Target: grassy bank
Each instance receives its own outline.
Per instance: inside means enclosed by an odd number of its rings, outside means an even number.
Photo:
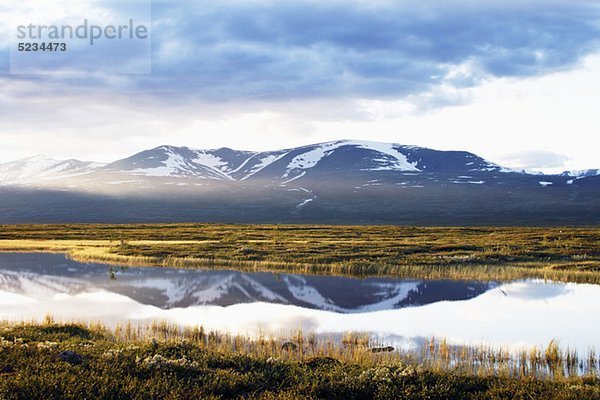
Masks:
[[[244,338],[223,336],[198,329],[180,331],[163,324],[141,327],[126,326],[111,330],[98,326],[70,324],[61,325],[48,321],[43,324],[0,324],[0,399],[145,399],[149,398],[172,399],[210,398],[355,399],[600,399],[600,381],[595,373],[579,376],[557,373],[541,377],[532,372],[504,366],[502,353],[489,353],[479,361],[473,360],[470,368],[454,363],[447,354],[450,350],[442,344],[434,345],[433,355],[419,364],[421,353],[374,353],[361,346],[361,340],[346,340],[343,345],[320,343],[313,338],[294,337],[297,348],[283,351],[280,340],[266,338],[252,341]],[[560,360],[553,348],[540,353],[539,363],[549,368]],[[76,354],[65,355],[64,351],[71,351]]]
[[[36,225],[0,226],[0,251],[39,251],[66,252],[76,260],[106,262],[122,265],[154,265],[195,268],[232,268],[240,270],[315,273],[362,276],[377,275],[423,278],[476,279],[508,280],[529,277],[565,281],[600,283],[600,228],[431,228],[371,226],[350,226],[170,224],[160,225]]]

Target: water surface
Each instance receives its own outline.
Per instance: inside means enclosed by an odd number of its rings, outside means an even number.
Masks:
[[[423,339],[435,336],[456,344],[485,344],[510,347],[546,346],[551,339],[557,339],[562,346],[585,352],[598,346],[600,335],[600,286],[524,281],[500,285],[492,282],[434,281],[377,278],[365,279],[287,274],[184,270],[165,268],[130,268],[117,271],[113,280],[110,272],[116,269],[102,264],[73,262],[61,255],[0,253],[0,320],[43,319],[48,313],[61,320],[90,320],[113,324],[126,321],[143,323],[155,320],[166,320],[182,326],[202,325],[206,328],[244,334],[267,333],[286,335],[297,328],[323,335],[335,336],[348,331],[369,332],[397,345],[411,345]]]

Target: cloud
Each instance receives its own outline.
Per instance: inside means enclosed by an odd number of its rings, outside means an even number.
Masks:
[[[555,169],[566,168],[566,164],[570,159],[570,157],[550,151],[544,151],[532,150],[530,151],[522,151],[507,155],[500,158],[507,165],[509,165],[514,168],[533,169]]]
[[[210,4],[184,2],[178,6],[160,1],[155,8],[155,79],[145,84],[164,88],[175,87],[193,90],[194,95],[214,99],[249,98],[270,99],[275,98],[340,97],[385,98],[421,94],[443,84],[462,87],[475,85],[486,77],[513,77],[536,76],[571,66],[583,56],[597,49],[600,17],[600,6],[589,2],[533,2],[500,4],[493,2],[483,6],[470,2],[428,2],[426,6],[414,1],[367,3],[352,1],[336,1],[329,3],[293,0],[288,2],[258,1],[246,3],[228,1]],[[457,66],[470,65],[459,77],[455,74]]]
[[[339,97],[381,99],[414,96],[434,92],[444,85],[453,88],[473,87],[488,78],[537,76],[573,66],[584,56],[598,50],[600,30],[600,5],[590,1],[473,2],[464,0],[456,2],[434,1],[367,2],[354,0],[321,2],[311,0],[269,1],[242,1],[227,0],[218,2],[198,1],[154,1],[153,6],[153,75],[145,77],[131,77],[129,86],[169,101],[185,98],[215,101],[248,100],[278,100]],[[91,67],[89,62],[75,53],[65,60],[65,67],[73,78],[91,71],[98,75],[114,63],[114,55],[108,45],[102,57]],[[74,89],[96,84],[96,80],[70,79],[60,75],[48,77]],[[102,86],[104,90],[123,90],[121,86]],[[439,106],[445,106],[454,100],[443,97]],[[127,10],[117,9],[114,14],[125,15]],[[437,95],[429,101],[435,108]]]
[[[586,156],[585,163],[575,168],[597,167],[588,142],[598,117],[593,105],[597,103],[600,42],[600,3],[589,0],[460,0],[454,1],[378,0],[291,0],[153,1],[152,47],[153,74],[145,76],[110,75],[106,68],[116,62],[109,46],[94,62],[73,51],[58,72],[44,75],[8,75],[8,33],[20,7],[31,6],[32,2],[4,0],[0,6],[0,161],[46,151],[57,156],[109,160],[155,145],[168,144],[208,147],[226,146],[253,149],[280,148],[343,137],[399,142],[448,149],[468,149],[501,163],[497,155],[548,144],[543,148],[566,153],[574,160]],[[35,20],[65,18],[57,4],[73,4],[72,0],[49,1],[53,10],[36,9]],[[112,19],[133,13],[131,2],[120,1],[107,15]],[[559,163],[541,159],[517,160],[526,168]],[[587,58],[595,60],[591,71],[581,76]],[[558,83],[551,76],[568,76]],[[494,131],[493,142],[484,135]],[[71,15],[81,11],[81,1]],[[568,132],[579,141],[563,137]],[[575,70],[579,77],[568,77]]]

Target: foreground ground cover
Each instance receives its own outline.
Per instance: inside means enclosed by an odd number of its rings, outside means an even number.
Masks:
[[[121,326],[111,329],[98,325],[58,324],[50,319],[40,324],[0,324],[0,399],[145,399],[150,398],[173,399],[215,398],[348,399],[600,399],[600,384],[595,367],[580,375],[568,373],[568,355],[551,345],[532,359],[544,366],[539,370],[511,367],[501,352],[462,349],[463,356],[452,358],[460,353],[442,343],[432,344],[431,354],[422,358],[427,351],[381,353],[370,351],[370,343],[349,334],[342,343],[322,342],[298,333],[284,347],[281,340],[272,338],[251,339],[204,332],[201,328],[182,331],[166,324],[157,323],[150,326]]]

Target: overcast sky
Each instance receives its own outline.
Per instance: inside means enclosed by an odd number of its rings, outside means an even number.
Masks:
[[[252,150],[277,149],[342,138],[393,142],[434,148],[468,150],[506,166],[554,171],[600,167],[600,2],[593,0],[502,0],[412,1],[340,0],[152,1],[152,75],[116,75],[108,72],[115,63],[115,49],[104,45],[101,56],[92,61],[71,51],[58,72],[40,75],[10,74],[10,38],[16,26],[24,21],[51,24],[76,15],[132,16],[148,2],[67,1],[3,0],[0,4],[0,163],[40,153],[59,158],[111,161],[164,143],[199,148],[229,147]]]

